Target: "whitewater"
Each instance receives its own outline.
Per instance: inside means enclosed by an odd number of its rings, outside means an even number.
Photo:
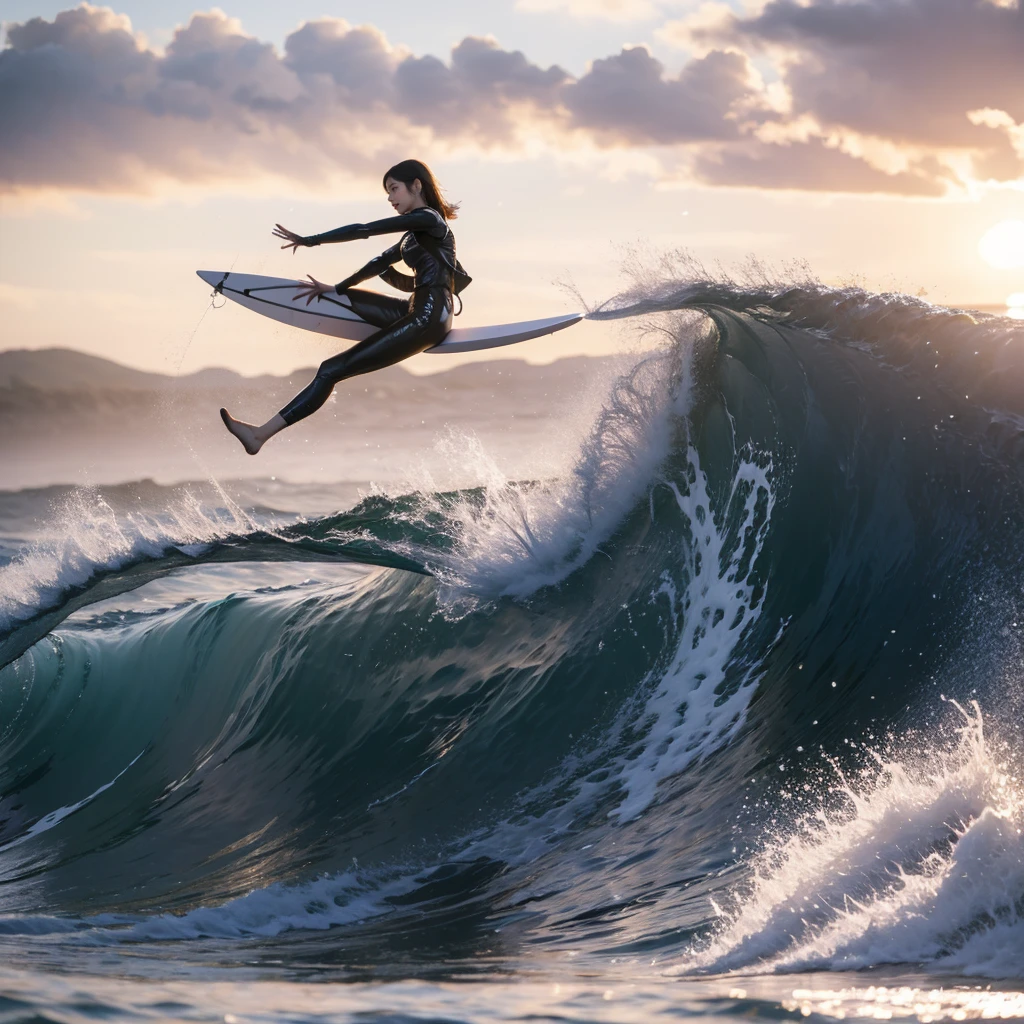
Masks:
[[[706,273],[683,254],[669,254],[588,316],[621,321],[646,344],[593,372],[586,394],[552,396],[577,416],[550,437],[542,472],[510,475],[486,438],[437,416],[433,464],[416,467],[416,436],[403,454],[405,481],[353,491],[350,483],[197,480],[172,486],[134,478],[102,487],[51,486],[0,491],[0,1020],[461,1021],[876,1017],[926,1020],[1024,1017],[1024,795],[1021,724],[1024,325],[1005,318],[758,271],[737,282]]]

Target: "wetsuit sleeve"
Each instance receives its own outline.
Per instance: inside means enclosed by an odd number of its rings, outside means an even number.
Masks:
[[[374,235],[398,232],[419,231],[431,234],[442,239],[447,231],[447,227],[441,217],[432,209],[424,207],[407,214],[383,219],[365,224],[352,224],[319,234],[307,237],[303,240],[309,246],[368,238]]]
[[[387,267],[379,276],[387,283],[398,290],[406,292],[412,292],[415,288],[415,278],[396,270],[392,267]]]
[[[334,288],[339,295],[347,288],[354,286],[373,277],[380,276],[391,283],[387,275],[392,265],[402,259],[400,244],[398,243],[370,261],[365,266],[337,284]],[[403,277],[406,275],[397,275]]]

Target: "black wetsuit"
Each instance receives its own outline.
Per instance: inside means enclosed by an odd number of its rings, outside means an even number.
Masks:
[[[428,206],[412,212],[366,224],[353,224],[305,239],[307,245],[363,239],[373,235],[401,231],[405,232],[400,241],[336,286],[337,293],[347,297],[354,312],[379,330],[344,352],[322,362],[313,381],[279,413],[290,425],[318,410],[326,401],[337,383],[347,378],[379,369],[419,353],[443,341],[452,324],[453,269],[456,265],[454,237],[441,215]],[[377,275],[397,289],[411,293],[409,300],[352,287]],[[402,259],[415,271],[412,277],[395,270],[393,265]],[[417,240],[417,234],[425,236],[433,243],[429,250]]]

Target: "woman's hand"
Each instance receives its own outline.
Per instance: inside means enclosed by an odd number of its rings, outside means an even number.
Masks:
[[[287,240],[281,247],[283,249],[291,248],[294,254],[299,246],[308,246],[309,244],[305,237],[300,235],[285,228],[280,224],[276,224],[272,236]]]
[[[306,305],[309,306],[314,299],[318,300],[324,294],[335,291],[335,287],[318,281],[311,275],[307,275],[310,283],[302,283],[293,297],[293,301],[306,298]]]

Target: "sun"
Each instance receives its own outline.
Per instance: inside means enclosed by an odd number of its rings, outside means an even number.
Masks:
[[[979,254],[992,268],[1004,270],[1024,268],[1024,220],[1005,220],[989,229],[981,239],[978,246]]]

